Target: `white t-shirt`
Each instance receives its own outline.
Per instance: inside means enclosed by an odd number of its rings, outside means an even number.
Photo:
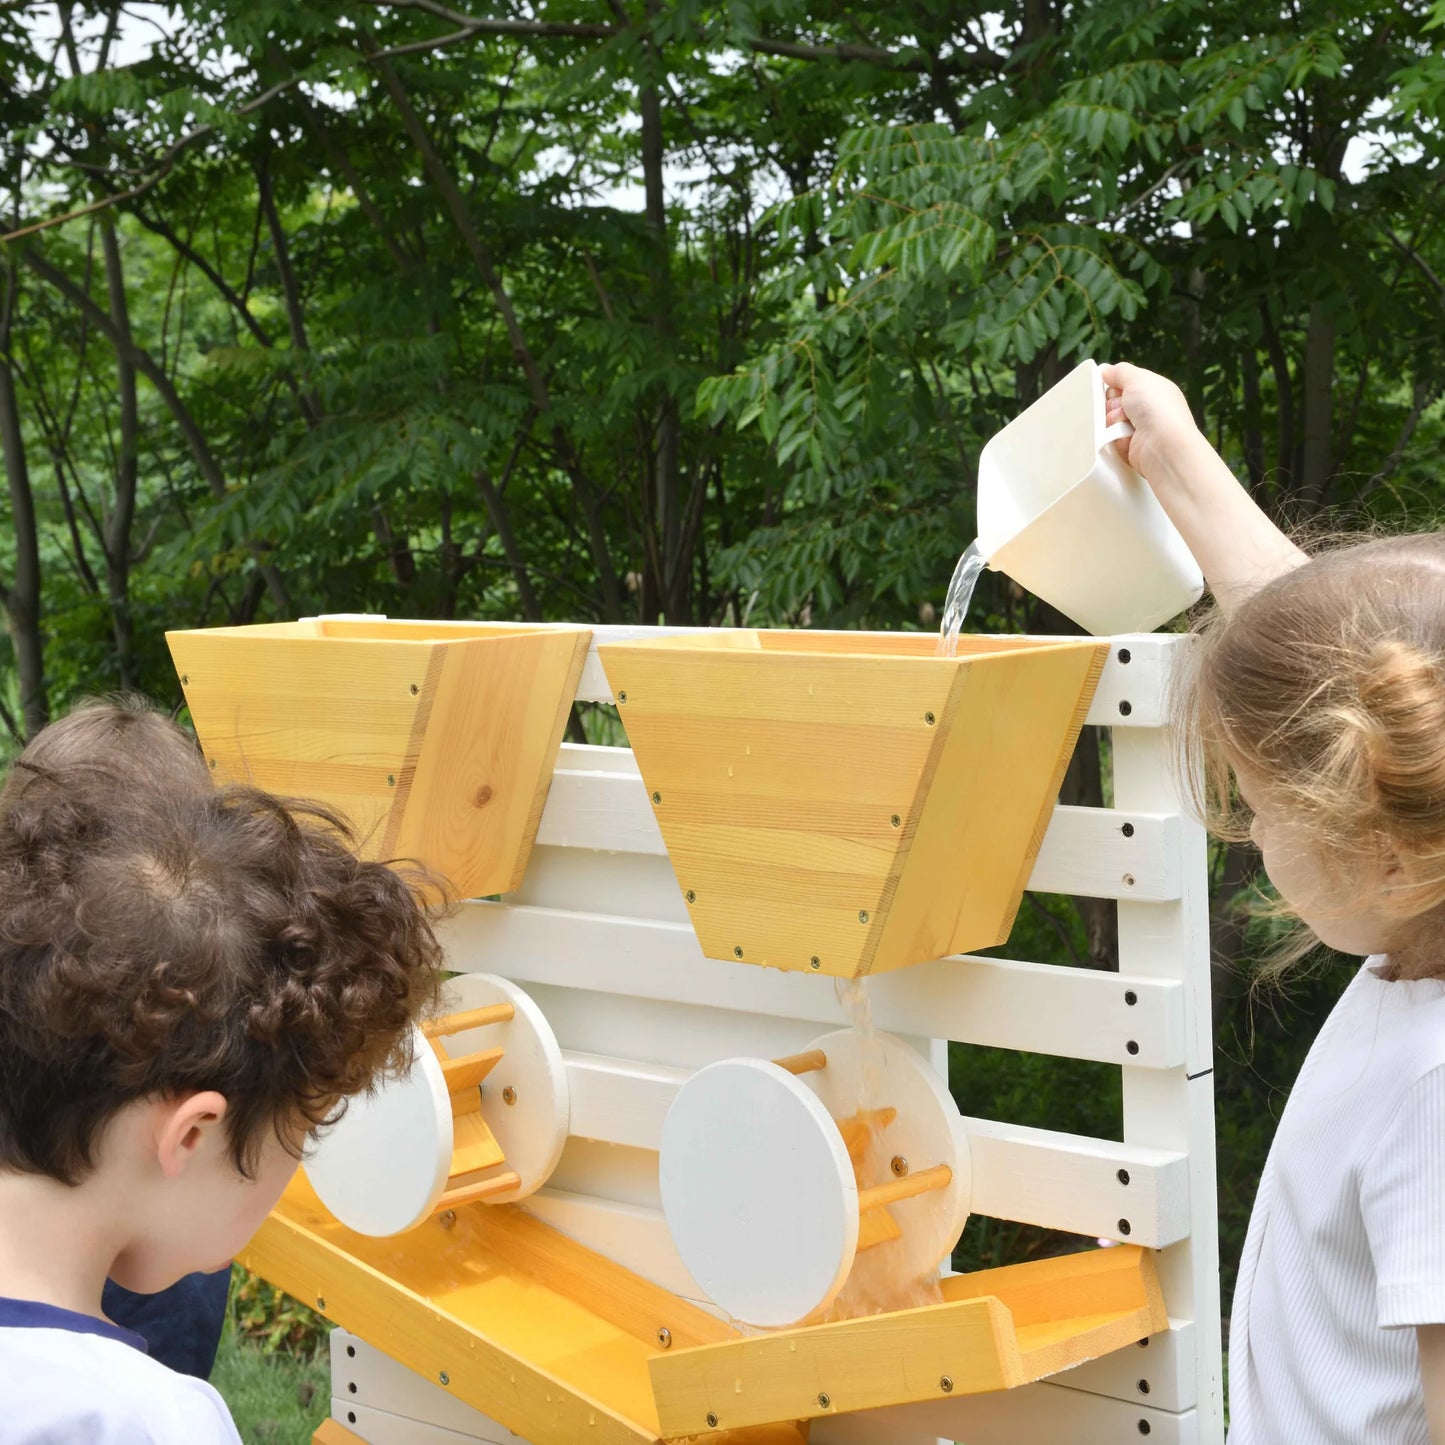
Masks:
[[[1385,960],[1371,957],[1357,973],[1312,1045],[1284,1110],[1263,1173],[1240,1264],[1231,1323],[1229,1445],[1429,1445],[1414,1326],[1445,1322],[1445,980],[1387,982],[1376,971]]]
[[[148,1357],[143,1338],[102,1320],[41,1303],[0,1298],[0,1445],[241,1445],[225,1403],[208,1383],[174,1372]]]

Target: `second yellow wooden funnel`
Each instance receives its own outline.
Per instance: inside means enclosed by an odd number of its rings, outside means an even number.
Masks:
[[[1107,643],[964,637],[957,658],[935,657],[935,639],[922,634],[723,631],[602,646],[598,649],[703,950],[707,956],[852,978],[1006,941],[1107,651]]]

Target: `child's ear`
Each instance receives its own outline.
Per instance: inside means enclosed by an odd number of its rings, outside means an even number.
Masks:
[[[228,1105],[224,1096],[215,1091],[200,1091],[167,1101],[163,1104],[156,1135],[157,1155],[163,1173],[168,1177],[178,1177],[198,1154],[205,1143],[219,1137]]]

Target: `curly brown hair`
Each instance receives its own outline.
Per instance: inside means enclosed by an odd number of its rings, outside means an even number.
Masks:
[[[115,1114],[132,1102],[214,1088],[227,1098],[226,1133],[237,1170],[249,1176],[268,1129],[289,1143],[335,1114],[338,1104],[407,1060],[411,1020],[435,998],[442,953],[413,883],[386,865],[357,859],[346,823],[321,807],[280,799],[250,787],[203,787],[180,747],[167,745],[141,759],[133,748],[58,746],[42,732],[16,763],[0,795],[0,1168],[39,1173],[73,1185],[92,1168],[99,1136]],[[122,722],[119,734],[154,742],[152,723]],[[80,727],[109,732],[93,714]]]

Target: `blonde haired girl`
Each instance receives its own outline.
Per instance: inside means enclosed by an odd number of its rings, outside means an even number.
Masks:
[[[1232,1445],[1445,1445],[1445,534],[1368,541],[1308,557],[1267,520],[1199,432],[1177,386],[1135,366],[1104,367],[1109,421],[1128,419],[1136,433],[1119,447],[1150,482],[1201,564],[1218,606],[1198,640],[1184,708],[1185,726],[1204,751],[1212,825],[1228,835],[1247,827],[1286,906],[1324,943],[1365,960],[1314,1041],[1288,1100],[1263,1173],[1243,1252],[1231,1321],[1230,1393]]]

